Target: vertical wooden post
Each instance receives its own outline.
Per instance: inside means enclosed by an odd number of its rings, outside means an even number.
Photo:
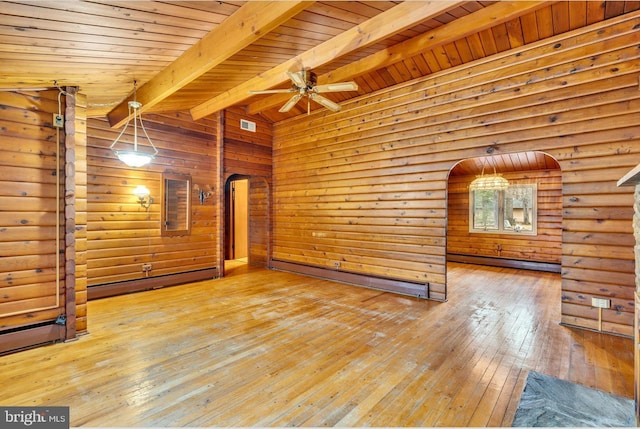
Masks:
[[[75,237],[76,197],[75,164],[76,160],[75,141],[75,110],[77,87],[66,87],[65,131],[64,196],[65,203],[64,207],[65,227],[64,239],[65,257],[65,297],[66,331],[65,340],[76,339],[76,297],[75,278],[76,274],[75,259],[76,254]]]
[[[217,218],[216,227],[217,233],[218,273],[218,277],[224,277],[225,245],[225,197],[224,158],[224,111],[219,111],[215,116],[217,121],[216,140],[217,155],[216,164],[217,172],[216,176],[217,204]]]
[[[634,205],[633,228],[635,240],[634,252],[635,256],[635,289],[634,298],[635,304],[634,327],[634,393],[635,405],[636,427],[640,422],[640,326],[640,229],[640,164],[618,181],[617,186],[635,186],[634,199]]]

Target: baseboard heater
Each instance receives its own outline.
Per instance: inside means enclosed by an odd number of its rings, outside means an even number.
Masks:
[[[0,333],[0,355],[3,355],[50,343],[60,342],[65,340],[65,326],[52,321],[48,321],[33,325],[11,329]]]
[[[98,285],[89,286],[87,289],[87,296],[88,300],[97,299],[113,296],[172,286],[191,282],[214,279],[220,276],[216,267],[211,268],[180,273],[164,275]]]
[[[405,281],[348,272],[278,260],[272,260],[270,266],[272,269],[306,275],[364,287],[427,299],[434,299],[430,293],[429,283],[416,283]]]
[[[560,264],[531,261],[519,260],[484,256],[457,254],[447,254],[447,262],[455,262],[509,268],[558,273],[562,272]]]

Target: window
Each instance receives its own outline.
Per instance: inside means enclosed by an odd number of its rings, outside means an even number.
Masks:
[[[470,190],[470,232],[481,232],[505,234],[524,234],[533,235],[537,233],[536,223],[537,207],[536,209],[537,192],[536,185],[515,185],[503,190]]]

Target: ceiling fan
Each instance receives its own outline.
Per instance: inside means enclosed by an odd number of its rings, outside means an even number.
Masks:
[[[307,98],[307,112],[310,113],[310,101],[312,100],[335,112],[340,110],[340,105],[319,94],[321,93],[345,91],[358,91],[358,86],[354,81],[328,84],[321,85],[317,85],[317,78],[316,74],[308,70],[303,70],[296,72],[286,72],[292,82],[292,86],[287,89],[281,89],[249,91],[252,94],[294,93],[287,103],[280,108],[278,112],[287,112],[292,109],[299,100],[306,96]]]

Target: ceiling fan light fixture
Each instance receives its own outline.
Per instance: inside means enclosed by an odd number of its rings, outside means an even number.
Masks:
[[[318,94],[326,92],[358,91],[358,86],[354,81],[333,83],[321,85],[317,85],[317,78],[316,74],[309,70],[301,70],[297,72],[288,71],[287,74],[293,85],[288,89],[254,90],[248,92],[252,94],[294,93],[295,93],[279,110],[282,114],[291,110],[299,100],[306,96],[307,98],[307,113],[310,114],[310,99],[325,107],[335,112],[341,109],[340,105]]]
[[[159,152],[148,135],[142,121],[141,112],[142,104],[136,101],[136,85],[134,81],[134,100],[128,102],[128,119],[117,138],[111,144],[110,148],[119,159],[128,166],[136,168],[149,164]],[[132,140],[127,138],[123,138],[131,120],[133,123],[133,133]],[[144,139],[151,150],[139,150],[139,147]],[[138,128],[142,129],[142,135],[139,135]]]
[[[279,109],[279,112],[283,113],[287,112],[293,108],[298,101],[302,98],[302,94],[296,94],[288,100],[288,102]]]
[[[312,93],[308,95],[310,99],[335,112],[339,111],[342,107],[340,105],[328,99],[327,98],[314,93]]]

